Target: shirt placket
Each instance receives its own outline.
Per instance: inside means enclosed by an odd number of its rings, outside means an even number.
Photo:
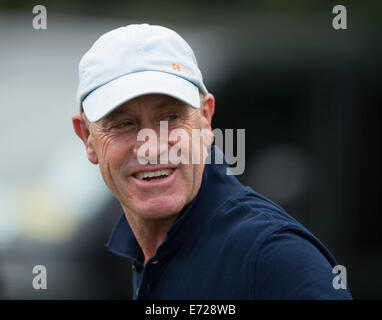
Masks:
[[[140,268],[136,265],[133,265],[133,269],[134,273],[133,275],[134,291],[134,300],[145,300],[149,299],[152,286],[152,282],[155,278],[155,273],[160,272],[160,266],[158,263],[159,260],[154,257],[147,262],[144,268]]]

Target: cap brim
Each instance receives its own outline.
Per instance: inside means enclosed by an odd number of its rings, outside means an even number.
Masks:
[[[195,108],[200,108],[199,88],[189,81],[181,77],[168,73],[156,71],[142,71],[123,76],[109,82],[90,93],[82,103],[84,111],[90,122],[95,122],[101,119],[110,113],[124,103],[139,96],[149,94],[163,94],[171,96],[184,102]]]

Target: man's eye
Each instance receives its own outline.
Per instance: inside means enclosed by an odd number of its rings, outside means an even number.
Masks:
[[[133,124],[132,122],[124,121],[126,122],[122,122],[115,125],[115,128],[124,128],[129,126]]]
[[[169,121],[174,120],[175,120],[179,117],[176,115],[169,115],[165,117],[165,120]]]

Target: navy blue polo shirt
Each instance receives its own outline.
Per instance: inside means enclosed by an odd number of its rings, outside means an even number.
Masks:
[[[143,253],[124,215],[118,221],[106,246],[111,252],[132,260],[134,272],[132,276],[133,288],[133,299],[299,299],[352,299],[348,289],[334,289],[335,276],[332,271],[337,262],[331,253],[317,238],[279,206],[250,188],[242,185],[234,176],[226,174],[227,164],[214,164],[214,156],[221,151],[213,146],[210,153],[211,163],[205,165],[201,187],[196,197],[180,212],[176,221],[168,231],[165,239],[158,248],[156,253],[143,267]]]

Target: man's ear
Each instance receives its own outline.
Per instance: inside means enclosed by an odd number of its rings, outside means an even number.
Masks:
[[[80,115],[79,113],[72,116],[72,122],[74,130],[77,135],[83,142],[85,146],[87,155],[89,161],[94,164],[98,164],[98,159],[97,155],[95,151],[93,138],[87,125],[81,114]]]
[[[210,133],[208,136],[204,136],[204,141],[205,145],[211,145],[213,142],[214,137],[212,131],[211,125],[212,119],[214,113],[215,105],[215,99],[213,95],[209,93],[207,93],[203,98],[200,109],[201,115],[201,125],[203,132],[206,130]]]
[[[203,120],[202,124],[203,128],[207,128],[211,129],[211,125],[212,119],[214,113],[215,105],[215,100],[214,96],[210,93],[206,93],[208,94],[204,95],[203,99],[201,103],[201,113]]]

